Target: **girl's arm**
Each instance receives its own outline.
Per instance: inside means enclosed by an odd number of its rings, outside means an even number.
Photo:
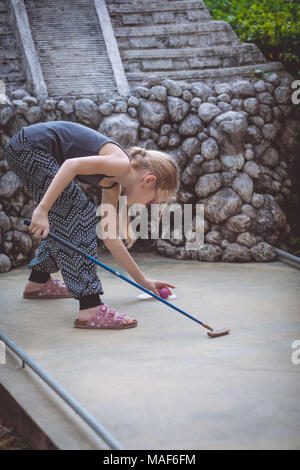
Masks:
[[[41,236],[42,238],[46,238],[49,232],[48,212],[49,212],[52,206],[61,193],[70,182],[76,175],[75,166],[72,160],[66,160],[61,166],[52,181],[42,199],[38,205],[33,212],[31,218],[31,223],[29,227],[29,231],[33,234],[37,236]]]
[[[129,253],[121,239],[118,237],[118,231],[117,206],[121,191],[120,184],[115,187],[110,189],[102,189],[102,198],[101,205],[107,204],[111,204],[114,210],[109,210],[104,224],[103,220],[100,221],[101,228],[103,232],[107,224],[112,224],[111,227],[116,228],[117,233],[113,233],[114,230],[111,231],[111,238],[107,237],[102,239],[104,243],[119,264],[123,266],[125,270],[129,273],[136,282],[149,290],[153,291],[157,295],[159,295],[159,289],[164,287],[168,289],[171,288],[175,288],[175,286],[169,283],[163,281],[153,280],[144,275]]]
[[[56,174],[39,204],[40,208],[49,213],[49,211],[56,200],[71,181],[78,175],[101,174],[121,176],[127,168],[129,164],[128,158],[124,158],[124,155],[116,154],[111,154],[113,155],[81,157],[69,159],[65,160]]]
[[[172,293],[169,288],[175,288],[175,286],[167,282],[163,281],[153,280],[145,276],[133,259],[129,253],[127,249],[121,239],[118,236],[114,239],[109,239],[103,240],[104,243],[119,264],[123,266],[124,268],[131,276],[136,282],[149,290],[154,292],[157,295],[159,295],[159,289],[163,288],[163,287],[168,289],[170,294]]]
[[[47,212],[49,212],[52,206],[56,200],[63,191],[74,178],[77,174],[76,167],[72,159],[68,159],[63,163],[56,174],[39,204],[40,208]]]
[[[105,245],[109,250],[115,259],[131,276],[136,282],[140,284],[144,284],[146,280],[146,276],[142,272],[129,253],[122,240],[118,236],[114,239],[104,239],[103,241]]]
[[[37,236],[42,236],[42,238],[46,238],[49,232],[48,213],[56,200],[72,180],[78,175],[83,174],[101,174],[119,176],[123,175],[130,164],[126,155],[123,152],[115,154],[100,156],[79,157],[65,160],[54,177],[42,199],[34,211],[31,218],[31,223],[28,230]]]
[[[103,242],[116,260],[132,277],[136,282],[140,284],[145,282],[146,278],[129,253],[123,242],[120,238],[117,233],[111,232],[112,238],[106,237],[103,238]],[[121,191],[120,184],[115,187],[110,189],[102,189],[102,194],[101,205],[103,206],[107,204],[111,205],[112,211],[108,213],[105,219],[105,226],[102,219],[100,222],[103,234],[106,224],[116,228],[118,233],[118,222],[117,207]]]

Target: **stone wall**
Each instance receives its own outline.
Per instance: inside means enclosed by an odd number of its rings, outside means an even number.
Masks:
[[[101,104],[87,99],[49,99],[42,105],[24,90],[15,90],[0,107],[0,136],[1,140],[0,165],[0,271],[4,272],[28,262],[34,255],[40,240],[31,237],[23,223],[24,217],[30,217],[35,205],[19,179],[9,168],[3,152],[10,137],[21,128],[34,123],[55,120],[64,120],[78,122],[106,134],[124,146],[137,145],[150,149],[159,149],[170,154],[177,162],[181,172],[181,185],[178,195],[178,203],[204,204],[205,224],[205,244],[197,250],[186,250],[186,238],[176,239],[172,233],[170,239],[158,239],[154,248],[160,253],[180,259],[196,259],[200,261],[231,261],[235,262],[268,261],[276,259],[275,246],[279,247],[291,237],[291,230],[286,218],[285,209],[293,197],[293,184],[292,163],[299,151],[299,144],[292,138],[300,128],[300,124],[293,115],[291,99],[291,78],[273,73],[266,79],[239,80],[231,84],[217,84],[213,87],[201,82],[179,84],[171,80],[161,80],[158,76],[152,75],[140,86],[135,87],[129,96],[117,98]],[[99,189],[78,183],[96,206],[101,202]]]

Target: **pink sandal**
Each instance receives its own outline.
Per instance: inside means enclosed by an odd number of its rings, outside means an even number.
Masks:
[[[104,303],[99,305],[98,309],[93,313],[89,319],[84,321],[76,319],[74,322],[74,328],[93,329],[121,329],[132,328],[137,326],[137,320],[132,319],[124,314],[120,314],[115,310],[109,307]]]
[[[64,282],[57,279],[49,278],[49,279],[40,290],[31,292],[23,292],[23,298],[28,299],[44,299],[65,298],[72,298],[72,296],[68,290]]]

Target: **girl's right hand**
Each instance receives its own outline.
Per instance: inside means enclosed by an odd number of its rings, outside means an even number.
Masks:
[[[50,229],[48,219],[48,211],[47,211],[39,206],[32,212],[31,223],[29,229],[30,232],[37,236],[41,236],[42,238],[46,238],[48,234]]]
[[[144,281],[141,284],[140,282],[141,285],[149,290],[153,291],[156,295],[159,295],[159,290],[164,287],[168,289],[171,296],[172,293],[169,288],[175,288],[175,286],[163,281],[155,280],[145,277]]]

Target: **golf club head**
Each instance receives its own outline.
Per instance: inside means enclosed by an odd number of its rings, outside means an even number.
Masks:
[[[231,329],[222,328],[224,329],[216,329],[212,331],[207,332],[207,335],[212,338],[222,336],[229,334],[230,330]]]

